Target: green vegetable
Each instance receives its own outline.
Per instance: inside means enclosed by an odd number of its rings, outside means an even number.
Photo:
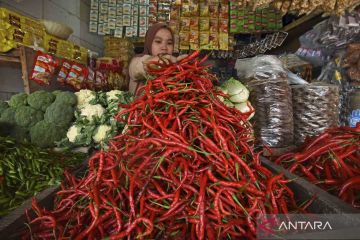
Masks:
[[[23,106],[27,105],[27,99],[28,95],[25,93],[19,93],[14,95],[10,98],[9,102],[9,106],[16,108],[16,107]]]
[[[56,90],[51,93],[54,94],[56,96],[63,91],[60,90]]]
[[[24,142],[29,140],[30,139],[29,130],[20,126],[16,125],[12,125],[11,128],[11,130],[8,136],[12,137],[18,141],[19,142]]]
[[[56,102],[56,101],[47,108],[44,116],[44,120],[49,123],[51,123],[60,127],[63,127],[68,128],[74,117],[74,108],[71,106],[67,104],[60,102]]]
[[[71,106],[75,106],[77,103],[77,98],[75,94],[71,92],[65,91],[57,93],[55,101],[57,103],[63,103]]]
[[[27,99],[28,104],[33,108],[45,112],[46,110],[52,103],[55,99],[55,95],[51,93],[46,91],[40,90],[41,91],[37,91],[29,95]]]
[[[27,143],[19,143],[8,137],[4,138],[0,136],[0,217],[2,217],[19,206],[24,201],[30,198],[47,187],[60,184],[63,176],[64,168],[72,169],[82,163],[86,157],[86,154],[69,152],[57,152],[44,150]]]
[[[238,103],[246,101],[249,97],[249,90],[239,81],[233,78],[231,78],[223,84],[222,88],[224,93],[226,93],[230,95],[229,100],[234,103]]]
[[[34,126],[30,129],[30,134],[31,142],[36,145],[43,148],[51,147],[55,146],[55,142],[59,141],[66,136],[66,132],[65,128],[56,126],[52,123],[51,123],[44,120],[39,122]]]
[[[15,123],[15,115],[16,109],[11,107],[6,109],[5,109],[1,115],[0,122]]]
[[[8,103],[1,100],[0,101],[0,117],[2,113],[5,109],[9,108],[9,107]]]
[[[34,126],[35,124],[43,119],[43,112],[42,112],[39,110],[37,110],[29,106],[21,106],[17,108],[16,107],[15,118],[15,123],[22,127],[27,128]]]
[[[10,107],[10,108],[5,109],[1,115],[0,120],[0,136],[9,136],[11,133],[16,124],[15,123],[15,108]]]

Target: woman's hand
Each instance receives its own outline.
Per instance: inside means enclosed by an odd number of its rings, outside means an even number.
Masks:
[[[163,61],[168,64],[169,63],[175,63],[179,61],[180,61],[188,56],[188,54],[184,54],[177,57],[167,54],[166,55],[156,56],[150,57],[148,58],[143,62],[145,71],[149,70],[148,69],[147,65],[151,62],[159,62]]]

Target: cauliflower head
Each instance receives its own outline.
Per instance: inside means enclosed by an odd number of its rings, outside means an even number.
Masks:
[[[105,109],[99,104],[92,105],[88,104],[85,104],[81,110],[80,115],[84,117],[91,122],[95,119],[93,118],[101,118],[101,116],[105,113]]]
[[[75,93],[75,94],[77,98],[77,107],[80,108],[87,104],[89,104],[90,101],[95,99],[96,97],[96,93],[90,90],[84,89]]]
[[[75,142],[77,138],[80,134],[81,132],[81,128],[79,126],[73,125],[68,129],[68,130],[66,135],[69,141],[69,142],[74,143],[75,143]]]
[[[106,93],[107,101],[109,102],[113,101],[117,101],[119,100],[119,96],[121,96],[125,93],[123,91],[117,90],[113,90],[111,91],[110,91]]]
[[[95,131],[95,135],[94,133],[93,139],[95,143],[99,143],[103,141],[103,140],[107,138],[108,134],[111,130],[111,126],[107,125],[99,125],[97,129]]]

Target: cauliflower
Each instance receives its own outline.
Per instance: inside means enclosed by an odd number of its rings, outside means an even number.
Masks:
[[[105,109],[99,104],[94,105],[86,104],[86,106],[85,104],[81,110],[81,111],[80,115],[84,117],[91,122],[93,121],[94,117],[97,118],[101,118],[101,116],[105,113]]]
[[[125,93],[123,91],[117,90],[114,90],[110,91],[106,93],[108,103],[109,102],[110,102],[114,100],[118,101],[119,100],[119,96],[121,96]]]
[[[105,138],[106,140],[106,138],[108,134],[111,130],[111,126],[107,125],[99,125],[97,129],[95,131],[95,135],[94,133],[93,139],[95,143],[99,143],[103,141]]]
[[[81,132],[81,128],[75,125],[74,125],[72,126],[68,129],[68,130],[66,135],[69,140],[69,142],[74,143],[75,143],[76,139],[80,133]]]
[[[95,99],[96,98],[96,94],[93,91],[84,89],[85,90],[80,90],[80,91],[75,93],[75,94],[77,98],[77,106],[78,108],[82,108],[84,105],[89,104],[90,101]]]

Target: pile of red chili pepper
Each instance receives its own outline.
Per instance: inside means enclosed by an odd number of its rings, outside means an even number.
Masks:
[[[224,239],[256,238],[256,217],[261,214],[284,213],[294,209],[298,209],[292,192],[286,185],[286,181],[282,175],[274,175],[261,165],[259,158],[261,152],[255,152],[253,147],[252,126],[246,121],[247,116],[235,109],[226,107],[217,97],[220,93],[213,86],[212,77],[207,71],[207,66],[202,66],[205,59],[198,59],[198,51],[176,64],[162,62],[153,64],[150,71],[155,78],[149,81],[142,89],[143,95],[130,104],[124,106],[116,118],[127,123],[125,132],[113,138],[106,152],[97,152],[89,161],[89,173],[81,180],[69,175],[57,194],[54,211],[42,210],[34,200],[33,207],[36,217],[29,217],[30,232],[24,238],[43,239],[101,239],[107,237],[111,239]]]
[[[329,129],[305,143],[297,153],[288,153],[281,156],[274,161],[280,164],[290,171],[306,178],[311,182],[317,185],[330,193],[340,197],[343,200],[351,204],[356,208],[360,208],[360,123],[355,128],[345,127],[341,127]]]

